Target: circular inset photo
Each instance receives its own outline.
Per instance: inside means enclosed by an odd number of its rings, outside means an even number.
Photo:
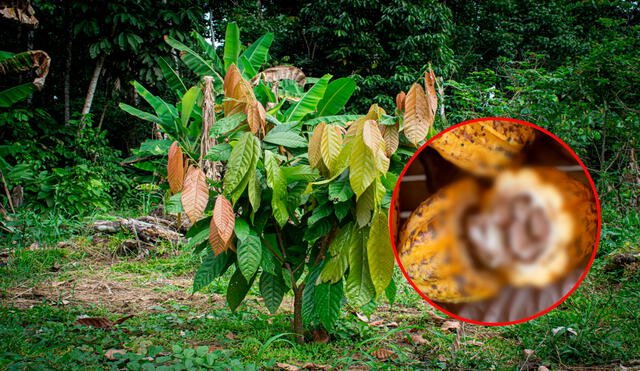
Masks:
[[[421,296],[439,309],[461,320],[477,324],[502,325],[517,323],[532,319],[549,311],[558,305],[576,289],[586,274],[595,256],[600,234],[600,209],[597,194],[591,177],[579,158],[566,144],[549,132],[530,123],[506,118],[488,118],[464,122],[440,133],[426,143],[411,159],[402,172],[393,195],[391,225],[394,252],[404,275]]]

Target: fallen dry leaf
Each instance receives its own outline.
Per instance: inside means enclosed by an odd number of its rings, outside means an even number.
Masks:
[[[577,333],[575,330],[570,327],[567,328],[563,326],[558,327],[554,328],[551,330],[554,336],[558,334],[560,331],[565,330],[566,330],[566,332],[571,334],[575,336]]]
[[[375,327],[382,327],[384,325],[385,321],[383,320],[377,320],[370,323],[369,324],[370,326]]]
[[[133,317],[135,315],[130,315],[118,319],[114,321],[112,321],[106,318],[101,317],[97,318],[80,318],[75,322],[71,325],[82,325],[96,328],[105,329],[112,329],[116,325],[121,323]]]
[[[531,357],[535,353],[534,350],[528,349],[524,349],[523,352],[525,357],[527,358]]]
[[[388,323],[387,322],[386,327],[397,327],[399,326],[397,322],[393,321]]]
[[[230,340],[234,340],[235,338],[235,336],[233,332],[230,331],[225,334],[225,338],[229,339]]]
[[[126,354],[126,351],[123,349],[109,349],[104,354],[107,359],[111,361],[114,361],[119,359],[115,357],[116,354],[120,354],[122,355]],[[119,358],[121,359],[122,357]]]
[[[311,362],[306,362],[308,363],[304,363],[301,367],[302,369],[311,370],[330,370],[331,368],[331,366],[327,365],[316,364]]]
[[[396,353],[389,349],[381,348],[375,350],[371,352],[371,355],[382,361],[384,361],[390,359],[394,359],[398,357]]]
[[[411,340],[414,344],[419,345],[426,344],[428,341],[420,334],[411,334],[410,336]]]
[[[439,360],[437,361],[443,362],[447,362],[447,357],[441,354],[439,355],[438,355],[437,359]]]
[[[300,367],[286,363],[278,362],[274,365],[277,367],[282,370],[291,371],[296,371],[300,370]]]
[[[209,346],[208,351],[208,353],[210,353],[216,350],[223,350],[223,348],[219,346]]]
[[[321,328],[317,328],[312,331],[312,340],[313,342],[322,343],[328,343],[330,338],[329,337],[328,332]]]
[[[443,331],[453,330],[456,331],[460,329],[461,325],[459,321],[454,321],[448,320],[450,321],[445,321],[443,325],[441,326],[440,330]]]
[[[549,369],[543,365],[542,365],[538,367],[538,371],[549,371]]]
[[[360,313],[356,312],[356,316],[362,321],[367,323],[369,322],[369,318],[367,316]]]

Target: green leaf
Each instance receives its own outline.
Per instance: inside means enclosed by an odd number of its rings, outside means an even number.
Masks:
[[[35,85],[32,82],[27,83],[12,87],[4,90],[0,92],[0,108],[7,108],[18,102],[28,98],[33,92],[37,90]]]
[[[273,253],[266,247],[266,243],[272,243],[265,238],[262,245],[263,250],[262,255],[260,266],[262,270],[270,273],[275,275],[277,271],[281,270],[279,261]]]
[[[263,298],[265,305],[270,312],[274,315],[282,302],[285,293],[288,289],[283,279],[281,274],[272,274],[268,272],[262,272],[259,285],[261,297]]]
[[[228,161],[229,158],[232,151],[232,147],[228,142],[223,142],[211,147],[209,151],[205,157],[205,159],[212,161]]]
[[[181,102],[181,121],[183,126],[185,127],[187,126],[197,100],[201,94],[201,90],[196,86],[189,89],[183,96]]]
[[[240,271],[239,269],[236,269],[230,280],[230,281],[227,287],[227,295],[226,293],[227,302],[231,310],[231,311],[235,311],[244,299],[246,296],[256,276],[254,276],[248,281]]]
[[[333,182],[329,183],[328,190],[329,198],[334,202],[343,202],[349,200],[354,194],[349,184],[349,180],[345,173]]]
[[[287,110],[285,115],[286,119],[285,121],[298,121],[308,114],[315,111],[326,90],[328,83],[332,76],[330,74],[326,74],[315,84],[308,90],[302,98]]]
[[[391,279],[390,283],[389,284],[385,290],[385,294],[389,302],[389,305],[392,306],[395,302],[396,297],[397,293],[397,287],[394,279]]]
[[[295,181],[304,180],[308,181],[315,180],[318,176],[318,170],[314,169],[307,165],[296,165],[298,166],[282,167],[281,171],[283,175],[286,179],[287,183],[291,183]]]
[[[239,188],[240,193],[244,190],[241,186],[250,169],[259,150],[259,143],[257,138],[250,132],[245,132],[230,153],[227,169],[224,179],[223,188],[225,195],[229,196],[233,193],[237,193]]]
[[[325,218],[309,226],[305,231],[303,238],[303,240],[307,241],[312,243],[321,237],[329,233],[332,227],[332,223],[329,218]]]
[[[251,80],[258,72],[254,69],[249,61],[243,56],[241,56],[239,60],[239,69],[241,70],[243,78],[247,80]]]
[[[252,232],[251,228],[245,219],[241,218],[236,218],[234,226],[234,233],[238,239],[238,240],[242,241],[246,239]]]
[[[262,139],[266,142],[291,148],[306,148],[308,144],[305,138],[300,135],[293,132],[275,132],[271,131]]]
[[[367,188],[374,180],[377,172],[373,154],[368,146],[366,146],[362,139],[361,134],[352,139],[353,145],[349,160],[350,176],[350,181],[351,187],[357,197],[364,193]]]
[[[148,102],[161,120],[160,125],[165,131],[176,138],[180,136],[180,135],[185,129],[180,127],[180,123],[177,110],[174,106],[169,104],[160,98],[153,95],[145,88],[137,82],[133,80],[132,84],[140,96]]]
[[[342,124],[359,119],[363,115],[334,115],[330,116],[322,116],[311,119],[304,122],[306,125],[313,126],[317,125],[322,122],[329,124]]]
[[[262,65],[266,62],[268,51],[273,41],[274,37],[273,33],[269,32],[260,37],[253,43],[243,52],[242,57],[246,58],[250,64],[251,68],[254,70],[259,70]],[[254,74],[252,77],[256,75]]]
[[[143,120],[156,123],[162,125],[164,124],[163,120],[162,120],[157,116],[147,112],[143,111],[131,106],[124,103],[119,103],[119,107],[126,112]]]
[[[232,64],[238,64],[238,58],[240,54],[240,33],[239,28],[235,22],[228,22],[226,29],[224,45],[224,53],[223,57],[225,69],[226,72]]]
[[[280,226],[283,226],[289,219],[286,202],[286,184],[280,168],[274,154],[269,151],[265,151],[265,167],[267,175],[267,185],[273,190],[272,199],[272,209],[274,217]]]
[[[170,197],[169,201],[166,203],[165,208],[166,213],[171,214],[178,214],[184,212],[184,211],[181,200],[181,192],[178,192]]]
[[[343,139],[339,127],[332,125],[326,125],[325,129],[322,134],[320,149],[321,155],[324,162],[332,174],[338,173],[338,170],[336,166],[339,155],[343,146]]]
[[[334,204],[334,208],[335,214],[339,221],[341,221],[348,215],[350,210],[351,210],[351,202],[347,201],[343,202],[341,202]]]
[[[209,133],[210,137],[217,137],[221,135],[229,132],[237,128],[240,123],[246,119],[246,115],[243,113],[238,113],[233,115],[222,118],[216,121],[212,127]]]
[[[202,219],[195,223],[189,230],[185,236],[185,238],[189,238],[189,239],[186,245],[187,248],[193,248],[203,242],[208,240],[209,235],[210,231],[210,224],[211,216]]]
[[[303,321],[308,324],[316,322],[317,316],[315,309],[315,295],[316,283],[322,269],[322,265],[317,265],[311,269],[305,280],[305,287],[303,292],[303,296],[302,313]]]
[[[237,249],[237,256],[238,266],[243,275],[248,279],[254,276],[260,264],[262,256],[262,245],[259,237],[254,235],[249,235],[244,240],[240,240]]]
[[[341,302],[343,295],[343,287],[342,280],[334,284],[324,283],[316,285],[314,297],[315,295],[315,310],[321,323],[327,330],[331,330],[335,324],[340,312]]]
[[[222,74],[225,73],[223,64],[216,53],[214,47],[206,40],[199,34],[195,31],[191,31],[191,36],[196,39],[197,42],[200,47],[205,53],[210,60],[211,60],[216,71]]]
[[[372,213],[376,205],[375,200],[375,183],[372,183],[366,190],[357,200],[356,205],[356,220],[359,226],[362,227],[366,226],[371,220]]]
[[[329,84],[324,95],[317,108],[319,116],[328,116],[337,114],[345,105],[355,90],[356,84],[354,80],[350,78],[341,78],[334,81]]]
[[[375,297],[375,290],[369,270],[366,247],[367,242],[366,237],[368,234],[368,228],[356,229],[352,234],[351,245],[349,255],[349,271],[346,283],[346,296],[350,303],[355,306],[362,306],[370,302]]]
[[[307,221],[307,225],[311,226],[316,223],[323,218],[327,217],[333,213],[333,208],[331,204],[332,203],[324,203],[314,208],[314,209],[311,215]]]
[[[367,252],[369,267],[373,283],[377,294],[380,295],[388,286],[393,274],[394,264],[394,256],[390,241],[390,236],[387,215],[382,209],[377,209],[372,219],[371,226],[367,243]]]
[[[222,89],[223,79],[215,70],[211,63],[202,58],[200,55],[182,43],[168,36],[164,36],[164,40],[169,46],[182,52],[181,59],[193,72],[200,76],[210,75],[214,77],[214,87],[216,91],[220,91]]]
[[[216,278],[222,275],[228,267],[227,263],[229,256],[226,251],[216,256],[211,248],[206,256],[195,275],[193,285],[193,292],[199,291],[211,283]]]
[[[249,200],[252,206],[254,212],[258,211],[261,201],[261,193],[262,191],[259,179],[257,169],[250,175],[248,187],[248,192]]]
[[[165,59],[159,56],[156,60],[165,79],[170,88],[175,92],[176,96],[180,97],[186,93],[187,89],[184,83],[177,73]]]
[[[339,231],[331,242],[328,249],[331,256],[325,264],[321,274],[322,282],[328,282],[335,283],[339,281],[343,278],[345,272],[348,267],[349,252],[351,244],[351,234],[353,231],[353,224],[348,224]]]

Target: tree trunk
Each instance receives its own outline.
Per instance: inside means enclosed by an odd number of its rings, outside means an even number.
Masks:
[[[292,325],[293,331],[297,334],[296,339],[297,344],[304,344],[304,331],[302,315],[303,294],[304,290],[304,284],[302,284],[297,287],[293,289],[294,295],[294,315],[292,321]]]
[[[64,125],[67,126],[69,125],[70,117],[70,82],[72,55],[73,29],[71,22],[68,28],[68,38],[66,48],[66,52],[67,52],[65,64],[64,83]]]
[[[97,59],[94,70],[87,92],[82,112],[83,116],[90,113],[92,103],[95,93],[99,77],[103,67],[106,56],[107,55],[103,54]]]

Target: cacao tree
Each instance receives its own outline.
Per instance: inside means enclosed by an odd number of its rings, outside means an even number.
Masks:
[[[237,29],[230,23],[223,59],[209,63],[206,58],[217,59],[213,48],[204,56],[171,40],[173,46],[183,51],[182,60],[203,78],[201,84],[184,91],[177,106],[170,105],[134,84],[156,111],[154,115],[123,105],[124,110],[160,125],[171,144],[168,151],[167,176],[171,195],[168,210],[186,215],[192,225],[186,236],[195,251],[206,255],[194,278],[194,291],[201,290],[230,269],[234,270],[226,292],[227,303],[233,311],[239,307],[253,285],[257,285],[265,305],[270,312],[277,312],[287,292],[292,292],[294,299],[293,330],[298,334],[297,341],[302,342],[304,327],[317,326],[332,330],[344,302],[356,307],[372,304],[383,294],[394,301],[396,285],[392,283],[394,259],[389,236],[388,209],[398,174],[407,158],[426,137],[434,121],[437,101],[432,72],[425,77],[426,87],[415,83],[407,95],[398,94],[396,110],[389,113],[374,103],[365,115],[340,114],[357,86],[351,78],[332,79],[331,75],[310,79],[294,66],[277,66],[257,72],[267,56],[264,45],[271,42],[267,33],[241,53]]]

